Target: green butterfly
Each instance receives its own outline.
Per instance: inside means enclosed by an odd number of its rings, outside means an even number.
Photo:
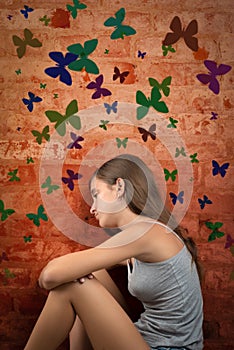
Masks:
[[[208,228],[212,230],[212,231],[208,238],[208,241],[212,241],[216,239],[216,238],[220,238],[224,236],[225,235],[224,232],[219,231],[219,227],[220,229],[223,225],[223,223],[221,222],[214,222],[216,223],[209,222],[205,222],[205,224]]]
[[[181,155],[183,156],[187,156],[186,155],[184,147],[180,147],[182,148],[180,150],[177,146],[176,150],[175,157],[177,157]]]
[[[170,93],[170,89],[169,84],[170,86],[172,77],[170,76],[167,77],[163,80],[161,84],[155,79],[153,78],[149,78],[149,82],[151,87],[157,86],[159,90],[163,91],[164,95],[167,97],[168,97]]]
[[[40,87],[41,89],[45,89],[47,84],[40,83]]]
[[[191,163],[199,163],[199,160],[195,157],[197,157],[197,153],[193,153],[195,154],[190,155],[191,161]]]
[[[116,138],[117,146],[119,149],[122,145],[124,149],[125,148],[127,147],[128,137],[124,138],[122,141],[120,138]]]
[[[15,72],[18,76],[19,75],[22,73],[21,69],[17,69],[19,70],[15,70]]]
[[[41,205],[38,207],[37,214],[32,213],[26,214],[27,217],[31,220],[32,220],[35,225],[39,227],[40,225],[40,219],[46,221],[48,221],[48,217],[47,216],[44,212],[44,207]]]
[[[105,129],[103,130],[107,130],[107,126],[106,125],[110,122],[107,120],[100,120],[101,124],[100,123],[99,127]]]
[[[124,39],[124,36],[128,36],[136,34],[136,30],[131,27],[127,25],[123,25],[122,23],[125,17],[125,10],[126,9],[122,8],[120,10],[115,13],[115,17],[111,17],[107,19],[104,23],[105,26],[110,27],[114,27],[116,28],[113,32],[110,37],[112,39],[117,39],[119,38]]]
[[[152,106],[155,110],[163,113],[167,113],[168,112],[168,108],[165,103],[166,102],[160,101],[160,100],[162,96],[157,86],[154,86],[151,91],[151,98],[146,99],[148,98],[142,92],[138,90],[136,94],[136,102],[141,105],[141,106],[137,108],[137,119],[139,120],[146,116],[150,107]]]
[[[174,183],[175,179],[176,181],[176,176],[178,172],[177,169],[174,170],[170,173],[168,169],[164,168],[165,180],[168,181],[170,177]]]
[[[20,181],[20,178],[16,176],[16,175],[18,171],[18,169],[16,169],[14,170],[9,172],[8,175],[11,176],[13,176],[8,180],[11,181]]]
[[[75,129],[79,130],[81,127],[80,117],[78,115],[74,115],[78,112],[78,104],[76,100],[72,100],[68,105],[64,116],[58,112],[50,110],[46,111],[45,112],[46,115],[51,122],[55,122],[55,128],[58,133],[60,136],[64,136],[66,132],[66,123],[70,123]]]
[[[178,123],[178,120],[174,119],[171,117],[169,117],[170,122],[171,123],[167,125],[167,128],[177,128],[176,124]]]
[[[24,236],[23,239],[24,237],[24,241],[25,243],[33,241],[32,240],[32,236],[30,235],[28,236]]]
[[[43,17],[39,19],[39,21],[44,22],[45,26],[48,26],[49,22],[51,21],[50,18],[47,18],[47,15],[44,15]]]
[[[44,183],[41,186],[41,188],[48,188],[47,193],[48,194],[50,194],[55,190],[59,189],[59,186],[57,185],[52,185],[51,182],[51,178],[52,177],[48,176]]]
[[[80,3],[80,1],[78,0],[73,0],[73,2],[74,6],[67,4],[66,7],[67,9],[71,14],[74,20],[77,16],[78,12],[77,10],[81,10],[87,8],[87,5],[83,4],[85,3]]]
[[[68,65],[68,68],[75,71],[80,71],[84,68],[87,73],[99,74],[99,69],[96,64],[92,60],[88,59],[88,57],[96,48],[98,43],[98,39],[93,39],[85,42],[83,47],[80,43],[71,45],[67,47],[67,50],[72,53],[78,56],[77,60],[76,60],[72,62]]]
[[[8,278],[14,278],[15,276],[15,274],[11,272],[9,272],[11,271],[7,268],[4,269],[5,277]]]
[[[168,46],[162,45],[163,55],[164,56],[166,56],[167,55],[169,51],[173,53],[177,51],[170,45]]]
[[[11,209],[4,209],[4,203],[1,199],[0,201],[0,213],[2,214],[1,217],[1,221],[5,221],[8,217],[9,216],[13,214],[14,212],[15,214],[15,210]]]
[[[27,45],[31,47],[41,47],[42,45],[42,44],[39,40],[35,38],[33,40],[33,35],[31,31],[29,29],[25,28],[24,31],[24,39],[22,39],[14,34],[13,37],[12,37],[14,45],[18,47],[16,51],[19,58],[22,58],[24,55],[25,54]]]
[[[32,157],[28,157],[27,160],[27,164],[32,163],[34,163],[34,161]]]
[[[58,98],[58,94],[56,93],[54,93],[54,98],[53,96],[54,99]]]
[[[36,130],[32,130],[31,132],[36,138],[37,143],[40,145],[42,143],[43,137],[47,142],[50,138],[49,131],[49,127],[48,125],[43,128],[42,133],[40,133],[40,132]]]

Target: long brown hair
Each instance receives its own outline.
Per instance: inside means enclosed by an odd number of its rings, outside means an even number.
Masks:
[[[167,226],[169,222],[173,224],[173,229],[184,242],[187,248],[192,255],[192,259],[196,264],[199,276],[201,280],[201,267],[198,261],[198,256],[196,244],[191,237],[185,237],[182,232],[182,228],[177,225],[170,212],[163,202],[155,181],[154,175],[145,163],[138,157],[128,154],[123,154],[106,162],[93,174],[99,179],[110,185],[115,185],[118,178],[122,178],[125,183],[125,199],[129,209],[134,213],[139,215],[143,215],[159,221]]]

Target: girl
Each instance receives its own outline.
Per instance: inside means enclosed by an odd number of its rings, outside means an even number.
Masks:
[[[202,297],[199,279],[199,266],[197,260],[196,248],[192,240],[183,237],[178,226],[174,231],[167,226],[168,221],[173,222],[170,214],[163,204],[156,186],[153,175],[147,166],[137,157],[125,154],[105,162],[94,174],[90,182],[93,204],[90,211],[97,219],[102,228],[119,228],[121,231],[97,247],[65,255],[50,261],[40,274],[39,285],[50,291],[47,301],[24,350],[56,349],[70,333],[70,350],[141,350],[158,349],[203,350],[202,326],[203,317],[202,306]],[[105,270],[126,261],[128,272],[128,290],[142,302],[145,310],[136,323],[132,323],[127,313],[127,307],[119,290]]]

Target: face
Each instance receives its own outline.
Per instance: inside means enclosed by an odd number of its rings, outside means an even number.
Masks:
[[[119,219],[123,215],[123,211],[126,207],[125,201],[118,198],[118,186],[116,185],[111,186],[107,184],[103,181],[95,177],[91,182],[91,191],[93,202],[90,212],[95,215],[96,219],[98,220],[101,227],[117,227]]]

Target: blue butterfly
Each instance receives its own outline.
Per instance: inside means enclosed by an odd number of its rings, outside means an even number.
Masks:
[[[116,101],[111,104],[113,105],[107,104],[109,103],[104,103],[104,107],[106,108],[106,113],[109,114],[110,114],[112,110],[114,113],[117,113],[117,109],[118,101]]]
[[[67,184],[68,188],[72,191],[74,190],[74,180],[77,180],[81,178],[83,176],[80,174],[76,173],[75,174],[73,170],[68,169],[67,172],[67,173],[69,176],[68,178],[64,177],[62,177],[62,179],[63,183]]]
[[[146,52],[141,52],[139,49],[138,52],[138,58],[140,58],[144,59],[144,58],[146,54]]]
[[[200,205],[201,209],[204,209],[205,205],[208,204],[212,204],[212,201],[205,195],[203,195],[203,199],[199,198],[198,197],[198,201]]]
[[[49,52],[49,57],[56,62],[56,66],[54,67],[50,67],[45,69],[45,73],[51,77],[54,78],[60,76],[59,80],[67,85],[71,86],[72,85],[72,81],[70,73],[67,71],[65,67],[67,66],[78,58],[78,57],[79,56],[69,52],[64,56],[62,52]]]
[[[29,7],[30,6],[24,5],[24,10],[20,10],[20,11],[24,16],[27,20],[28,16],[28,12],[29,13],[33,11],[34,11],[34,9]]]
[[[178,201],[182,204],[183,204],[184,198],[183,199],[184,193],[184,191],[180,191],[182,192],[178,192],[180,193],[177,195],[172,192],[169,193],[169,194],[172,199],[172,203],[175,205],[177,202]]]
[[[229,163],[224,163],[224,164],[220,166],[217,161],[213,160],[212,161],[212,165],[213,167],[212,172],[213,176],[215,176],[219,174],[220,174],[222,178],[223,177],[226,175],[226,172],[229,166]]]
[[[23,102],[27,107],[30,112],[34,111],[33,110],[33,103],[39,102],[43,101],[41,100],[43,99],[37,96],[35,96],[35,94],[31,92],[28,92],[29,99],[23,98],[22,100]]]
[[[85,139],[81,136],[77,136],[75,133],[71,132],[70,135],[73,141],[66,147],[69,149],[73,149],[73,148],[77,149],[81,149],[83,147],[78,143],[84,140]]]

